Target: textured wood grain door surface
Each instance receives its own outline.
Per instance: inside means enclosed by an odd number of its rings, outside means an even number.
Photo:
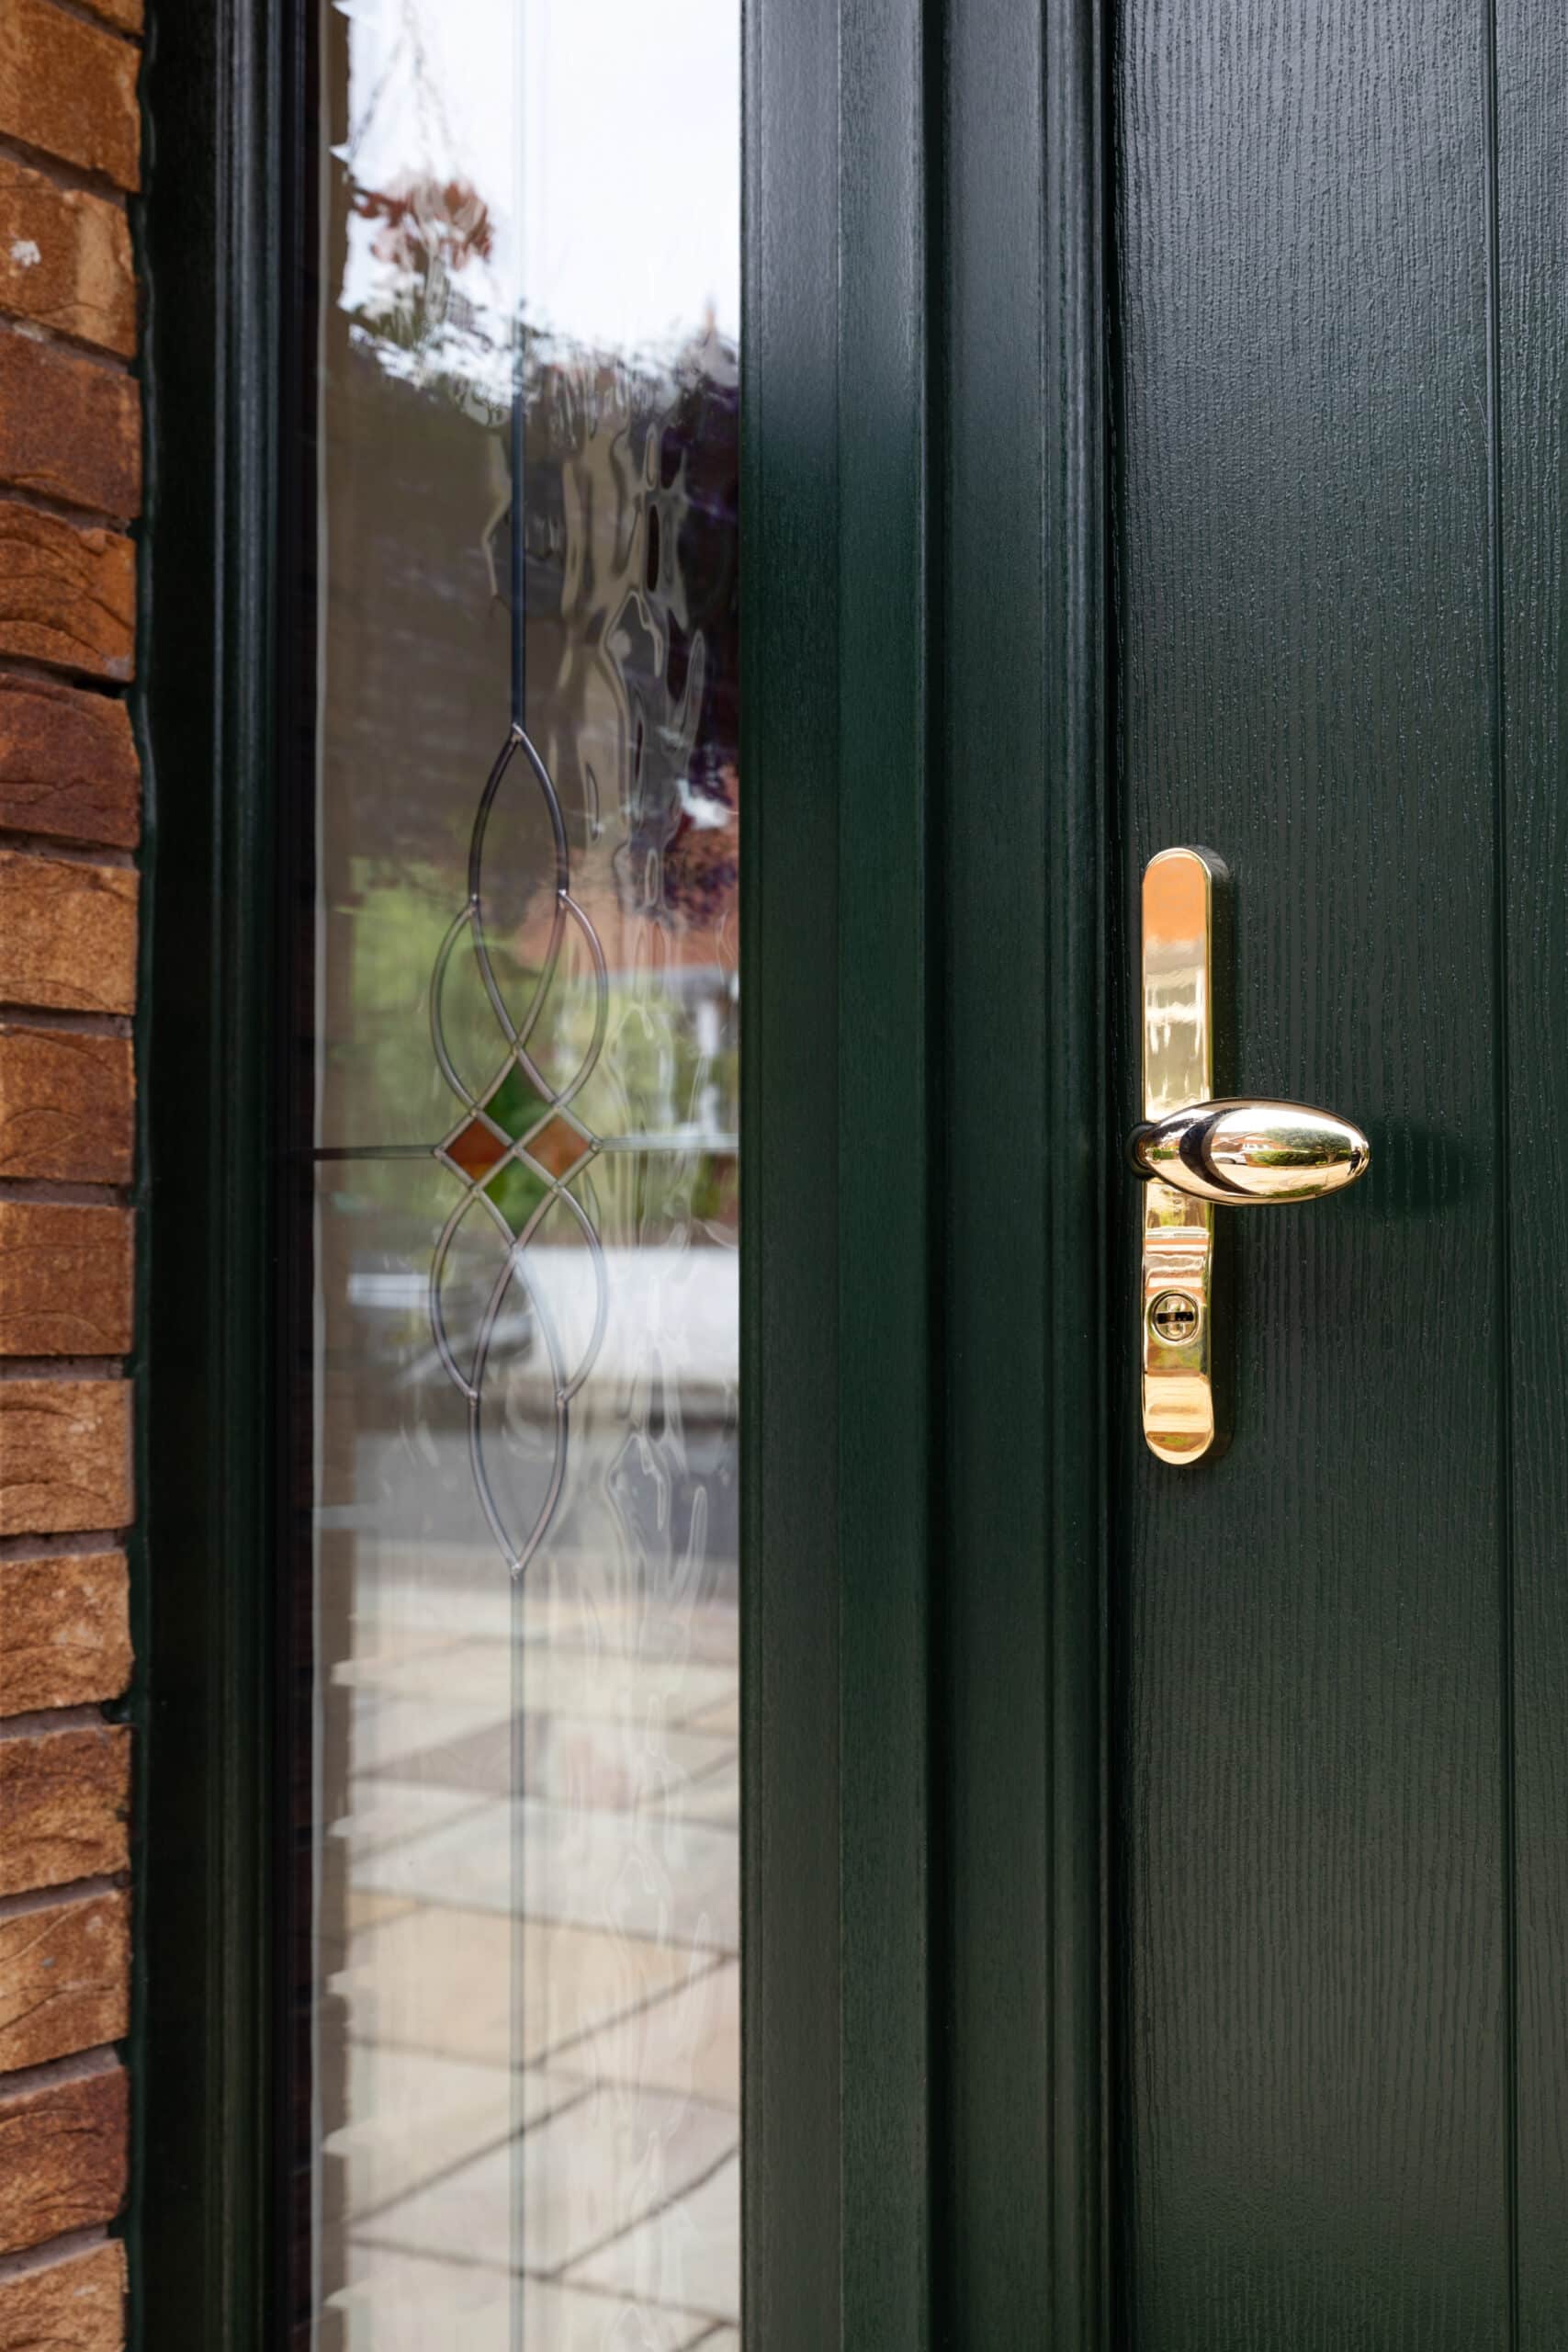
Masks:
[[[1176,1472],[1146,1454],[1137,1417],[1134,1206],[1120,1194],[1111,1503],[1115,1973],[1114,2290],[1137,2352],[1551,2349],[1568,2344],[1568,1219],[1562,547],[1564,368],[1568,359],[1568,31],[1540,0],[1121,0],[1108,52],[1113,193],[1111,424],[1119,1116],[1134,1112],[1136,892],[1144,862],[1169,842],[1209,843],[1235,873],[1236,1091],[1324,1102],[1363,1124],[1374,1144],[1370,1180],[1340,1202],[1235,1218],[1235,1437],[1215,1466]]]

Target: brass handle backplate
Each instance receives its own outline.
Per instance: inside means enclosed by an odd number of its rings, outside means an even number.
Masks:
[[[1216,1326],[1224,1317],[1223,1284],[1217,1281],[1215,1205],[1266,1205],[1314,1199],[1353,1183],[1367,1168],[1371,1146],[1358,1128],[1334,1114],[1292,1102],[1214,1100],[1218,989],[1225,985],[1224,957],[1216,952],[1229,881],[1222,861],[1206,849],[1164,850],[1145,868],[1143,886],[1143,1123],[1130,1140],[1132,1166],[1145,1180],[1141,1289],[1143,1422],[1147,1443],[1161,1460],[1179,1466],[1216,1456],[1227,1442],[1226,1359],[1216,1354]]]

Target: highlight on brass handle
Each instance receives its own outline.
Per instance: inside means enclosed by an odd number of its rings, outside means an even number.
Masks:
[[[1368,1140],[1356,1126],[1325,1111],[1291,1102],[1227,1101],[1199,1103],[1134,1130],[1130,1148],[1135,1173],[1157,1179],[1189,1195],[1237,1206],[1312,1199],[1344,1188],[1363,1174],[1371,1156]]]
[[[1224,1317],[1223,1260],[1214,1222],[1215,1205],[1256,1206],[1307,1201],[1347,1187],[1366,1170],[1371,1145],[1358,1128],[1335,1114],[1296,1103],[1215,1099],[1215,1030],[1224,1013],[1224,956],[1215,944],[1223,931],[1228,880],[1223,862],[1209,850],[1180,846],[1159,853],[1145,869],[1143,885],[1143,1123],[1130,1140],[1132,1166],[1145,1179],[1141,1285],[1143,1421],[1146,1442],[1159,1459],[1177,1466],[1215,1457],[1228,1442],[1227,1354],[1214,1345]]]

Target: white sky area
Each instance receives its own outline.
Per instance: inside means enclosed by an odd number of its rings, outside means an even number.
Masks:
[[[496,233],[490,270],[464,271],[464,291],[483,310],[520,293],[528,322],[575,343],[638,353],[685,340],[712,310],[721,334],[739,338],[740,0],[345,0],[332,1],[351,22],[350,151],[355,182],[382,191],[412,177],[467,180],[487,201]],[[357,308],[378,266],[370,252],[370,223],[353,221],[343,301]]]

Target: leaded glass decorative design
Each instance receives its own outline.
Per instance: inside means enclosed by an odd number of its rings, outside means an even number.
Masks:
[[[739,0],[322,0],[314,891],[298,943],[310,1102],[298,1600],[296,2216],[289,2329],[317,2352],[732,2351],[739,2339]]]

